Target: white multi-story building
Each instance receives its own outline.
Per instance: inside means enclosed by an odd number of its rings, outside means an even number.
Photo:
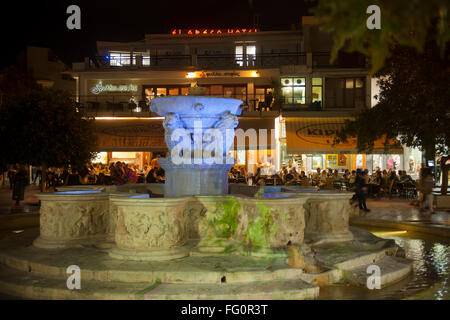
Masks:
[[[335,169],[376,168],[408,169],[409,164],[405,164],[402,147],[391,148],[388,154],[384,154],[381,141],[377,142],[372,154],[358,154],[355,141],[340,145],[334,146],[333,139],[336,133],[353,113],[372,106],[372,79],[369,74],[364,56],[356,53],[341,53],[333,64],[329,63],[333,35],[320,32],[314,17],[303,17],[301,28],[287,31],[261,31],[253,28],[205,29],[176,29],[167,34],[149,34],[140,42],[97,42],[98,56],[86,58],[84,62],[73,64],[72,74],[76,81],[77,100],[84,109],[98,120],[99,151],[103,152],[98,160],[107,161],[125,160],[141,166],[151,160],[152,153],[167,152],[163,137],[162,119],[149,111],[150,100],[157,96],[180,95],[188,94],[188,88],[194,86],[205,86],[207,95],[241,99],[245,108],[240,119],[239,129],[274,129],[274,136],[266,142],[260,141],[257,147],[250,146],[232,151],[238,164],[247,165],[250,172],[256,168],[247,162],[252,154],[264,165],[273,166],[276,170],[283,164],[292,160],[303,170],[312,170],[318,167]]]

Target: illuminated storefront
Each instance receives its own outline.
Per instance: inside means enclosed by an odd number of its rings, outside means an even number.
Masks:
[[[334,139],[337,133],[343,126],[344,122],[347,118],[333,117],[322,118],[306,117],[304,118],[285,118],[280,121],[280,143],[279,147],[280,159],[280,164],[287,164],[290,162],[300,170],[305,171],[313,171],[320,167],[321,170],[328,169],[336,169],[340,171],[344,169],[355,170],[359,168],[371,171],[378,167],[382,170],[387,169],[397,170],[402,169],[403,161],[403,149],[396,141],[392,141],[388,151],[392,154],[384,154],[384,149],[383,140],[376,141],[373,149],[372,154],[361,154],[357,152],[356,145],[356,139],[351,139],[346,143],[342,143],[334,145]]]

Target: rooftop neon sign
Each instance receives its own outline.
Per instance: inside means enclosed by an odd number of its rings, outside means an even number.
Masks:
[[[171,31],[172,36],[173,35],[202,35],[221,34],[232,34],[251,33],[255,33],[259,30],[254,28],[250,29],[240,28],[242,29],[187,29],[175,29]]]

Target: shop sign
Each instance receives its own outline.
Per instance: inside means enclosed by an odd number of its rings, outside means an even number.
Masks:
[[[247,29],[245,28],[241,28],[237,29],[231,28],[233,29],[173,29],[171,32],[172,35],[199,35],[197,36],[216,34],[229,34],[254,33],[258,32],[258,29],[252,28]]]
[[[102,92],[136,92],[139,90],[138,89],[137,85],[130,84],[128,85],[121,85],[107,84],[103,84],[100,80],[95,86],[90,89],[90,91],[94,94],[99,94]]]
[[[337,122],[333,123],[319,123],[307,125],[301,128],[296,131],[296,136],[300,139],[306,142],[318,145],[328,145],[326,146],[333,145],[334,139],[337,135],[339,131],[337,128],[345,126],[343,122]],[[356,143],[356,139],[350,137],[346,143],[340,142],[340,147],[345,146],[352,146]]]
[[[203,71],[193,72],[189,72],[186,74],[186,78],[207,78],[228,77],[259,77],[259,75],[258,71],[251,71],[248,70],[244,71],[217,71],[207,72]]]

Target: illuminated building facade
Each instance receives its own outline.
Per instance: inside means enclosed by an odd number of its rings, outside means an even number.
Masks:
[[[212,29],[174,29],[166,34],[152,34],[137,42],[97,42],[98,56],[86,58],[84,62],[73,64],[72,74],[77,81],[77,99],[81,107],[98,119],[101,157],[109,161],[117,161],[121,157],[140,166],[148,162],[154,153],[167,151],[162,134],[162,119],[149,110],[150,100],[157,96],[186,95],[190,87],[197,86],[206,87],[206,95],[237,98],[243,101],[244,110],[240,119],[240,128],[266,129],[275,131],[274,139],[259,144],[258,149],[265,149],[266,158],[262,159],[258,151],[251,147],[233,151],[236,162],[247,166],[249,172],[255,171],[256,166],[247,162],[252,151],[260,163],[278,169],[284,164],[292,161],[302,170],[308,171],[317,168],[347,169],[366,168],[371,170],[376,167],[401,169],[405,166],[402,148],[392,148],[392,155],[384,155],[379,147],[371,155],[357,154],[355,142],[338,148],[331,145],[333,138],[345,119],[350,117],[355,111],[372,107],[372,79],[368,73],[365,59],[362,55],[350,53],[340,53],[335,62],[330,64],[332,35],[320,31],[314,17],[303,17],[301,29],[285,31],[264,31],[246,28]]]

